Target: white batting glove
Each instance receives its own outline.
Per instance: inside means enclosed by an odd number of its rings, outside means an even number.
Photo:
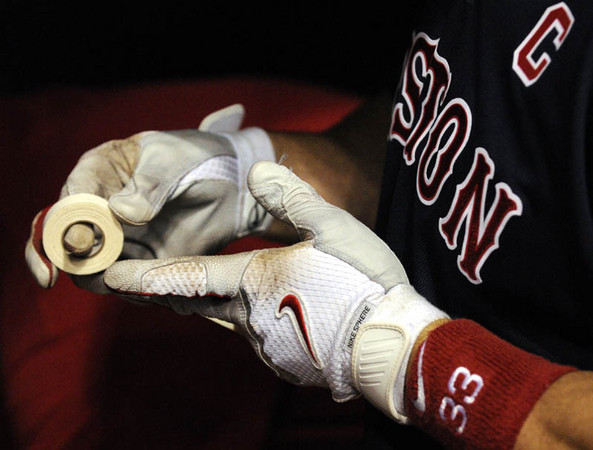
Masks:
[[[232,240],[265,229],[272,220],[257,203],[247,188],[246,179],[250,166],[258,160],[274,160],[274,152],[268,136],[262,129],[250,128],[239,131],[245,111],[241,105],[234,105],[207,116],[198,129],[165,132],[153,131],[142,132],[127,139],[110,141],[83,154],[62,188],[60,198],[79,193],[90,193],[109,199],[109,207],[124,225],[125,242],[121,258],[162,258],[181,255],[211,254],[217,252]],[[32,273],[42,287],[52,287],[56,281],[59,270],[46,258],[41,242],[44,211],[35,218],[26,251],[27,262]],[[107,292],[100,275],[72,276],[77,285],[99,293]],[[67,244],[77,238],[73,230],[67,233],[65,239]],[[88,251],[93,246],[94,236],[92,232],[86,239]],[[84,235],[90,228],[76,227]]]
[[[118,262],[106,270],[104,280],[111,289],[127,298],[166,306],[182,314],[196,313],[234,324],[250,341],[260,358],[280,376],[296,384],[328,387],[336,401],[346,401],[361,394],[391,417],[402,422],[406,421],[403,398],[405,372],[413,345],[423,327],[447,315],[431,305],[409,285],[405,272],[396,256],[376,235],[346,212],[324,201],[315,190],[284,167],[270,162],[259,162],[252,168],[248,181],[253,196],[275,217],[295,227],[303,241],[290,247],[263,250],[233,255],[171,258],[164,260],[143,261],[131,260]]]

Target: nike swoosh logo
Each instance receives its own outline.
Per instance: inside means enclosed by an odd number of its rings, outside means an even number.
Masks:
[[[311,339],[308,324],[307,317],[303,306],[298,296],[291,294],[287,294],[281,301],[278,306],[277,313],[277,317],[280,317],[286,314],[288,314],[294,326],[302,346],[314,367],[318,369],[322,369],[323,365],[319,359],[316,352]]]
[[[424,413],[426,408],[424,383],[422,373],[423,356],[426,343],[425,341],[421,347],[418,361],[417,376],[417,381],[418,387],[417,398],[413,400],[413,404],[420,412]]]

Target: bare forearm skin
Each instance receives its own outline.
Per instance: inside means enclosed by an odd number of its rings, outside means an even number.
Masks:
[[[578,371],[564,375],[549,387],[536,404],[522,427],[515,446],[515,450],[532,449],[593,449],[593,372],[583,371]]]
[[[346,210],[369,227],[373,228],[377,211],[382,172],[385,155],[390,103],[389,97],[382,95],[369,101],[335,127],[323,133],[285,133],[269,132],[278,160],[284,157],[284,164],[292,169],[294,173],[312,185],[326,201]],[[291,230],[276,222],[267,233],[267,237],[277,239],[290,241],[294,235]]]
[[[372,226],[376,212],[379,184],[377,178],[370,177],[366,172],[374,172],[373,164],[363,164],[343,150],[340,144],[331,137],[324,135],[271,134],[271,138],[276,149],[281,149],[286,158],[284,164],[292,169],[296,175],[305,180],[314,187],[326,201],[348,211],[364,223]]]

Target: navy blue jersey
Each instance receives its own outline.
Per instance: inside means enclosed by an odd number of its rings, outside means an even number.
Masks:
[[[590,325],[593,296],[590,286],[593,279],[592,151],[591,147],[593,58],[593,3],[589,0],[559,2],[539,0],[506,2],[461,0],[457,1],[428,1],[418,17],[394,101],[377,231],[400,258],[418,292],[452,316],[473,319],[519,347],[558,362],[593,370],[593,332]]]

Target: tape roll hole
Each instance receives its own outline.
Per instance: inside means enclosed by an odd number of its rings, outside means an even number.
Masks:
[[[102,229],[96,225],[89,222],[78,222],[71,225],[64,233],[62,238],[65,251],[71,256],[81,258],[93,256],[100,252],[104,242]]]

